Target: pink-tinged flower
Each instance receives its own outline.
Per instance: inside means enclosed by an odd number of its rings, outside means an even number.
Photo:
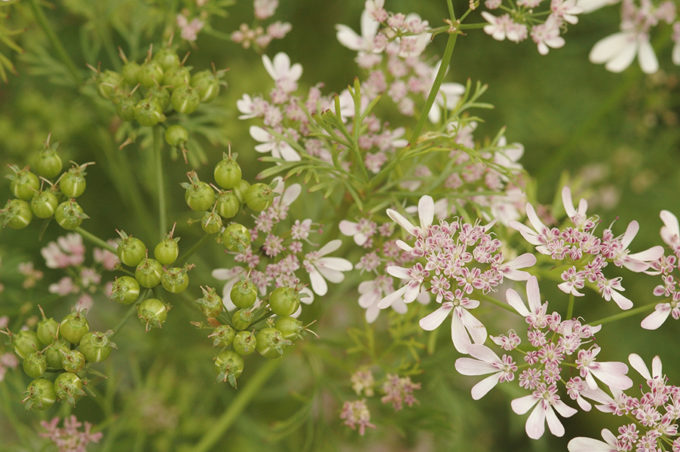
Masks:
[[[374,377],[370,369],[365,368],[357,371],[351,376],[350,380],[352,384],[352,388],[357,395],[361,396],[362,392],[368,397],[372,397],[374,394],[374,388],[375,382]]]
[[[611,5],[615,4],[619,2],[619,0],[577,0],[577,7],[582,10],[583,13],[589,13],[605,6]]]
[[[531,276],[531,274],[525,271],[519,270],[523,268],[532,267],[536,262],[536,257],[530,253],[525,253],[508,262],[502,264],[499,268],[499,270],[505,278],[516,281],[527,281]]]
[[[56,242],[51,242],[45,247],[41,249],[41,253],[45,260],[47,268],[65,268],[71,266],[78,266],[84,261],[85,255],[85,247],[82,242],[82,237],[78,234],[73,233],[58,238]]]
[[[540,329],[545,328],[548,322],[548,317],[547,312],[548,302],[542,303],[537,278],[532,275],[527,281],[526,290],[528,305],[528,309],[521,297],[515,290],[509,288],[506,292],[506,302],[515,309],[518,313],[524,317],[526,322],[533,327]]]
[[[8,326],[9,322],[9,317],[5,315],[4,316],[0,316],[0,329],[6,328]]]
[[[264,20],[274,15],[275,12],[278,6],[278,0],[254,0],[254,14],[256,18],[260,20]]]
[[[104,435],[100,432],[94,433],[91,432],[92,425],[85,421],[83,431],[80,431],[80,427],[84,425],[77,420],[76,416],[70,416],[69,418],[65,418],[63,422],[63,428],[58,427],[60,419],[56,417],[49,422],[45,421],[41,421],[40,425],[46,431],[39,433],[41,437],[49,439],[58,447],[60,452],[85,452],[89,443],[98,443]]]
[[[380,311],[379,302],[388,294],[393,292],[392,278],[384,275],[378,275],[375,280],[361,282],[358,287],[360,295],[358,301],[360,307],[366,309],[365,318],[368,323],[373,323],[376,319]],[[407,307],[402,298],[398,298],[389,305],[398,313],[403,314],[407,312]]]
[[[377,226],[374,222],[367,219],[361,219],[357,222],[353,222],[346,220],[342,220],[339,224],[339,229],[344,235],[353,237],[354,241],[357,245],[362,246],[377,232]]]
[[[0,382],[2,382],[8,369],[14,369],[19,366],[19,361],[16,355],[10,352],[8,352],[0,355]]]
[[[535,245],[537,250],[542,254],[550,255],[552,253],[545,245],[552,240],[552,234],[550,230],[539,218],[535,210],[531,204],[527,202],[526,207],[526,211],[527,217],[534,229],[532,229],[525,225],[516,221],[512,221],[509,225],[523,236],[526,241],[533,245]]]
[[[204,22],[197,18],[194,18],[190,23],[185,15],[178,14],[176,18],[176,22],[178,26],[181,30],[181,35],[182,39],[189,41],[194,41],[197,39],[197,35],[204,26]]]
[[[264,115],[264,113],[267,107],[267,103],[262,99],[258,97],[252,98],[247,94],[243,94],[243,95],[237,102],[237,108],[241,114],[237,119],[249,119],[257,117]]]
[[[607,279],[603,277],[597,280],[598,288],[606,301],[609,301],[613,299],[620,309],[627,310],[633,307],[633,302],[629,299],[618,292],[626,290],[620,285],[621,277],[611,279]]]
[[[648,330],[653,330],[658,329],[672,313],[674,319],[680,318],[680,308],[677,301],[674,301],[669,303],[660,303],[655,306],[655,310],[641,321],[641,327]]]
[[[364,399],[355,401],[344,401],[343,408],[340,417],[344,422],[344,424],[348,426],[353,430],[358,427],[359,434],[363,436],[367,427],[371,428],[375,428],[375,425],[370,422],[370,413]]]
[[[421,383],[413,383],[409,376],[400,378],[398,375],[388,374],[382,388],[383,393],[385,394],[381,399],[382,404],[391,403],[395,411],[400,411],[403,407],[404,402],[409,407],[418,402],[412,393],[416,390],[421,388]]]
[[[501,41],[507,38],[509,40],[515,42],[519,42],[525,39],[527,35],[526,25],[515,23],[512,19],[509,14],[505,14],[499,17],[497,17],[485,11],[484,10],[481,14],[489,24],[484,27],[484,32],[490,35],[495,39]]]
[[[577,6],[577,0],[551,0],[551,17],[554,17],[559,24],[563,21],[571,24],[575,24],[579,21],[577,15],[582,13],[583,11],[581,7]]]
[[[340,24],[336,25],[337,32],[336,36],[339,42],[344,46],[350,49],[358,52],[369,53],[379,52],[380,48],[376,47],[376,35],[379,27],[379,23],[367,8],[362,12],[361,19],[361,37],[353,30],[347,26]]]
[[[77,293],[79,289],[78,288],[70,277],[63,277],[56,283],[51,284],[48,288],[48,292],[64,296],[73,293]]]
[[[76,311],[89,311],[91,308],[93,304],[93,298],[88,294],[84,294],[79,297],[79,298],[76,303],[75,308]]]
[[[249,130],[251,137],[261,143],[255,146],[255,151],[262,153],[271,153],[273,157],[285,160],[286,161],[300,161],[300,156],[285,140],[275,137],[264,129],[258,126],[251,126]]]
[[[663,247],[659,246],[652,247],[644,251],[633,254],[629,254],[628,247],[637,234],[639,229],[639,225],[637,221],[633,220],[629,224],[624,234],[619,238],[621,246],[613,256],[613,263],[618,266],[623,266],[632,271],[637,272],[642,272],[648,269],[654,261],[657,261],[664,253]]]
[[[267,55],[263,55],[262,60],[266,70],[268,73],[276,83],[284,92],[289,93],[297,89],[297,81],[301,76],[303,71],[302,66],[298,63],[291,65],[291,61],[287,54],[280,52],[275,55],[272,61]]]
[[[487,336],[487,331],[484,325],[467,310],[473,309],[479,306],[479,301],[467,298],[460,289],[456,289],[453,300],[442,303],[440,307],[420,320],[419,324],[421,328],[427,331],[431,331],[439,327],[444,321],[451,311],[452,312],[451,335],[453,344],[457,351],[461,353],[468,353],[468,349],[471,344],[483,344]]]
[[[580,372],[581,377],[585,378],[586,382],[591,389],[597,389],[596,377],[612,390],[626,390],[632,386],[632,380],[626,376],[628,368],[624,363],[618,362],[596,362],[595,359],[601,350],[600,346],[594,346],[588,350],[581,349],[575,362]]]
[[[673,25],[673,31],[672,38],[674,45],[672,51],[672,62],[676,65],[680,65],[680,22],[675,22]]]
[[[665,225],[661,227],[660,233],[661,237],[666,244],[673,249],[676,254],[680,254],[680,229],[677,217],[669,211],[663,209],[660,213],[660,218]]]
[[[559,437],[563,436],[565,431],[563,426],[555,413],[556,410],[562,417],[569,417],[576,414],[577,410],[565,404],[558,396],[556,385],[545,386],[545,384],[541,384],[532,394],[512,400],[511,407],[516,414],[522,415],[533,409],[526,422],[525,429],[528,436],[533,439],[537,439],[541,437],[545,430],[545,423],[547,422],[550,432],[554,435]]]
[[[569,452],[617,452],[620,450],[618,446],[617,437],[612,432],[607,429],[604,429],[600,432],[604,441],[585,437],[576,437],[569,441],[567,446]]]
[[[572,199],[571,189],[566,185],[561,191],[562,200],[565,212],[577,229],[587,231],[591,229],[596,225],[594,220],[587,217],[586,213],[588,205],[586,199],[580,199],[578,205],[578,209],[575,208]]]
[[[467,375],[474,376],[491,374],[473,386],[471,393],[473,399],[478,400],[485,395],[500,382],[510,381],[514,379],[514,374],[517,370],[517,366],[510,356],[504,354],[502,359],[497,356],[491,349],[481,344],[470,344],[467,349],[468,353],[474,358],[463,357],[456,360],[455,365],[456,370],[463,375]]]
[[[93,255],[94,261],[101,264],[103,268],[110,271],[114,270],[119,263],[119,260],[116,254],[104,249],[94,248]],[[115,248],[117,247],[117,242],[110,240],[106,243],[108,243]]]
[[[333,257],[324,257],[328,254],[336,250],[341,246],[342,242],[336,239],[329,242],[317,251],[311,252],[306,255],[303,264],[309,275],[313,291],[318,295],[326,295],[328,287],[326,281],[327,280],[334,283],[340,283],[344,278],[343,272],[352,270],[353,266],[349,261],[343,258]]]
[[[433,198],[425,194],[425,196],[421,197],[418,204],[418,217],[419,215],[420,226],[415,226],[408,220],[398,212],[392,209],[387,209],[386,212],[389,217],[405,229],[410,234],[415,236],[417,232],[426,229],[431,226],[434,218],[435,208]],[[408,251],[412,248],[399,240],[399,246],[406,251]]]
[[[379,301],[378,308],[385,309],[401,301],[405,303],[410,303],[416,299],[420,293],[423,282],[428,277],[429,273],[420,263],[416,263],[412,268],[408,268],[396,266],[387,266],[387,273],[405,282],[405,284],[394,292],[388,294]]]
[[[560,35],[560,25],[553,15],[548,17],[545,23],[533,26],[531,30],[531,39],[537,44],[538,50],[541,55],[545,55],[549,52],[549,48],[560,48],[564,46],[565,40]]]
[[[650,373],[642,358],[637,353],[631,353],[628,358],[630,364],[640,375],[646,379],[647,383],[651,386],[651,381],[659,381],[663,382],[662,363],[658,355],[652,359],[652,372]]]

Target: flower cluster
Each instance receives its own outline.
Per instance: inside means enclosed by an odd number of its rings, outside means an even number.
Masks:
[[[526,241],[535,246],[538,252],[564,264],[561,276],[563,282],[557,285],[565,293],[580,297],[584,295],[580,290],[588,285],[599,292],[606,301],[612,300],[622,309],[630,309],[634,304],[621,293],[624,289],[621,284],[621,277],[607,278],[603,271],[610,263],[634,272],[644,272],[663,254],[663,247],[656,246],[641,252],[630,254],[629,246],[639,230],[639,223],[633,219],[622,236],[615,236],[610,226],[599,235],[595,232],[600,220],[596,217],[587,217],[587,201],[583,199],[579,200],[578,209],[573,206],[571,191],[567,186],[562,191],[562,199],[565,211],[571,223],[561,229],[556,227],[549,228],[542,222],[531,204],[526,204],[526,212],[532,228],[515,221],[509,225],[519,231]]]
[[[92,426],[89,422],[82,423],[73,415],[63,420],[63,427],[58,427],[61,418],[55,417],[49,422],[45,421],[41,421],[41,426],[45,431],[40,433],[41,437],[49,439],[58,448],[59,452],[85,452],[89,443],[98,443],[104,435],[101,432],[91,433]],[[82,431],[79,429],[83,427]]]
[[[365,399],[353,401],[345,401],[340,415],[340,419],[344,420],[344,424],[348,426],[353,430],[358,428],[359,434],[363,436],[365,433],[367,427],[375,429],[375,425],[370,422],[370,412],[367,407]]]
[[[252,47],[258,52],[263,50],[275,39],[282,39],[292,28],[291,23],[276,21],[270,24],[265,27],[258,22],[263,21],[274,15],[278,6],[278,0],[254,0],[254,15],[258,24],[252,28],[245,23],[241,24],[237,31],[232,32],[231,37],[232,41],[241,45],[246,49]]]

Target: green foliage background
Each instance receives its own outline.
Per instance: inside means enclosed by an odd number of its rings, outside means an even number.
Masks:
[[[479,80],[490,85],[484,100],[495,105],[476,135],[491,134],[506,125],[508,140],[526,146],[522,163],[535,178],[535,198],[550,205],[564,177],[591,188],[614,187],[621,201],[610,209],[597,208],[605,225],[618,218],[620,228],[635,218],[642,226],[635,244],[638,250],[659,243],[659,212],[663,207],[680,215],[680,100],[678,70],[670,64],[668,38],[657,44],[663,72],[647,77],[634,65],[622,74],[613,74],[588,62],[587,55],[594,42],[618,29],[618,13],[615,6],[586,16],[566,34],[567,46],[542,58],[531,43],[520,45],[496,41],[476,30],[459,39],[447,81]],[[379,427],[362,438],[342,425],[338,417],[342,400],[352,398],[347,357],[342,350],[349,327],[363,328],[363,315],[357,304],[350,280],[313,305],[309,318],[318,318],[319,340],[311,338],[288,355],[213,450],[520,450],[543,451],[563,449],[569,436],[594,435],[610,420],[596,413],[578,415],[565,421],[568,438],[529,441],[524,434],[524,420],[510,412],[510,394],[498,389],[478,403],[468,396],[472,379],[456,375],[452,364],[457,356],[446,334],[439,336],[436,352],[424,358],[418,406],[395,414],[388,408],[374,408],[371,420]],[[156,225],[138,216],[117,188],[131,177],[141,188],[153,183],[149,162],[140,149],[143,139],[119,152],[112,113],[86,93],[93,86],[73,87],[26,7],[7,20],[27,29],[16,39],[26,52],[12,55],[18,73],[0,87],[0,164],[24,164],[51,131],[67,160],[98,162],[88,173],[88,189],[82,204],[91,218],[86,227],[104,238],[113,236],[113,226],[129,230],[153,243]],[[97,424],[105,434],[101,444],[90,447],[94,451],[188,450],[210,429],[240,393],[214,381],[210,349],[204,336],[188,324],[193,312],[179,303],[163,329],[146,333],[137,322],[129,322],[118,337],[119,349],[102,369],[110,378],[98,385],[101,397],[83,399],[74,410],[79,418]],[[358,74],[351,52],[336,42],[334,24],[342,23],[358,29],[362,1],[283,0],[275,17],[293,24],[293,32],[267,49],[269,56],[282,49],[304,67],[302,83],[310,86],[322,80],[326,90],[340,92]],[[271,86],[259,56],[221,38],[202,34],[188,61],[194,68],[228,67],[227,88],[218,101],[218,132],[238,153],[246,174],[252,178],[260,171],[246,121],[238,121],[235,101],[244,93],[265,92]],[[125,38],[111,26],[111,9],[137,15],[136,21],[165,19],[148,15],[147,7],[163,5],[171,12],[179,2],[104,0],[95,2],[71,0],[53,2],[47,17],[79,67],[99,62],[107,69],[115,63],[107,49],[85,49],[85,42],[128,46]],[[0,230],[0,279],[7,288],[0,296],[0,314],[25,318],[27,306],[38,303],[55,314],[64,314],[75,300],[50,298],[23,288],[15,264],[29,260],[41,263],[38,250],[63,232],[53,226],[44,231],[34,226],[24,231]],[[624,361],[633,350],[647,359],[658,353],[672,382],[680,383],[680,350],[675,346],[679,324],[670,320],[657,332],[641,330],[638,317],[613,324],[598,339],[609,359]],[[27,379],[17,370],[0,383],[0,450],[17,451],[51,450],[36,433],[42,415],[25,411],[20,402]],[[175,200],[169,218],[176,218],[185,245],[194,242],[197,232],[183,223],[183,163],[168,165],[168,197]],[[416,11],[436,26],[446,14],[445,1],[387,1],[391,11]],[[213,29],[228,33],[252,18],[252,2],[239,1],[228,10],[230,16],[212,21]],[[124,309],[97,299],[91,320],[95,328],[105,329],[116,323]],[[637,303],[651,302],[652,280],[628,275],[624,280],[627,295]],[[220,268],[221,250],[203,249],[199,268]],[[580,176],[584,167],[597,164],[607,171],[600,181]],[[599,297],[577,299],[577,305],[595,304],[591,309],[610,313]],[[204,144],[211,165],[220,158],[224,145]],[[315,198],[316,219],[331,217],[320,197]],[[261,363],[253,362],[243,375],[241,392]],[[445,39],[438,36],[429,51],[442,53]],[[62,277],[57,271],[46,270],[46,280],[52,282]],[[0,200],[10,196],[7,183],[0,185]],[[203,282],[215,284],[206,270],[197,277]],[[97,54],[98,61],[86,61],[86,52]],[[153,202],[140,190],[145,207]],[[386,328],[386,319],[379,320],[378,330]],[[130,166],[119,156],[125,152]]]

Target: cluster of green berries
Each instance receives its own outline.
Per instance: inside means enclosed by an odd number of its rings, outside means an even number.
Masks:
[[[152,289],[160,285],[168,292],[172,294],[177,294],[186,290],[189,284],[189,271],[192,265],[178,266],[173,266],[179,256],[178,237],[173,237],[174,229],[154,247],[153,252],[154,258],[148,257],[148,250],[143,241],[120,231],[121,240],[116,251],[122,265],[134,267],[134,276],[122,276],[115,279],[112,288],[111,299],[122,304],[128,305],[138,302],[142,288]],[[161,328],[167,317],[170,306],[157,298],[146,298],[137,304],[137,312],[139,320],[145,325],[147,330],[151,327]]]
[[[236,388],[236,382],[244,368],[244,357],[256,352],[268,359],[274,359],[283,355],[286,346],[292,345],[294,341],[301,337],[305,329],[302,322],[290,316],[299,308],[300,302],[297,290],[287,287],[280,287],[272,291],[265,304],[257,301],[257,289],[250,279],[245,278],[233,285],[230,294],[231,300],[238,309],[229,314],[223,307],[222,299],[212,287],[202,287],[203,297],[197,299],[196,303],[207,319],[208,327],[213,331],[209,335],[214,346],[221,351],[213,358],[218,381],[228,382]]]
[[[88,364],[101,362],[107,358],[116,346],[111,340],[112,332],[91,332],[84,311],[77,311],[68,315],[59,323],[53,318],[43,317],[34,330],[23,330],[11,337],[15,353],[21,358],[23,370],[32,380],[27,387],[24,401],[28,409],[46,410],[58,400],[74,405],[77,399],[85,395],[85,387],[88,381],[85,377]]]
[[[242,178],[242,171],[234,156],[230,153],[224,155],[222,160],[214,167],[213,174],[216,186],[200,180],[195,172],[188,173],[189,182],[181,184],[185,191],[185,201],[191,210],[204,213],[200,220],[203,231],[208,234],[220,234],[219,239],[227,250],[234,252],[243,252],[250,246],[251,238],[249,230],[241,224],[231,221],[225,227],[224,222],[235,218],[244,205],[254,212],[260,212],[268,208],[276,195],[268,184],[260,183],[251,184]]]
[[[172,113],[192,114],[202,102],[210,102],[218,96],[224,71],[212,71],[208,70],[192,73],[191,68],[184,65],[174,49],[167,47],[152,54],[150,50],[145,61],[141,64],[128,60],[122,55],[124,63],[121,72],[111,71],[97,72],[96,81],[100,94],[114,104],[118,115],[123,121],[135,121],[142,126],[152,126],[165,122]],[[188,132],[180,124],[167,127],[165,136],[169,145],[182,147],[188,138]]]
[[[35,156],[33,166],[34,172],[28,168],[20,169],[13,165],[9,165],[12,172],[8,177],[10,181],[10,189],[13,196],[0,211],[0,225],[14,229],[22,229],[28,226],[34,217],[41,219],[49,219],[53,217],[60,226],[67,230],[73,230],[79,227],[84,219],[89,218],[75,199],[82,195],[86,188],[86,169],[91,163],[80,165],[74,164],[69,170],[62,173],[62,161],[56,150],[57,144],[50,145],[47,143],[44,149]],[[50,187],[45,189],[45,184]]]

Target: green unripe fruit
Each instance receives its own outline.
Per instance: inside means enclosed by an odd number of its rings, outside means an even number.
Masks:
[[[121,74],[123,82],[131,86],[136,85],[139,81],[139,74],[141,67],[138,63],[132,62],[126,62],[121,70]]]
[[[170,86],[171,88],[175,88],[181,86],[188,85],[190,82],[191,76],[189,68],[185,67],[179,67],[165,72],[164,77],[164,85]]]
[[[84,354],[77,350],[69,350],[63,353],[62,363],[64,370],[68,372],[77,373],[81,371],[85,366],[86,362],[86,358]]]
[[[231,191],[227,191],[229,192],[224,192],[219,195],[216,202],[216,206],[215,210],[222,218],[229,219],[234,217],[238,214],[240,207],[240,203],[237,196]]]
[[[254,305],[257,297],[257,291],[255,285],[250,280],[244,279],[234,284],[230,292],[230,297],[234,305],[239,308],[248,308]]]
[[[98,89],[102,97],[106,99],[110,99],[115,96],[120,88],[122,82],[122,78],[118,73],[113,71],[108,70],[104,72],[99,74],[97,82]]]
[[[10,190],[15,197],[24,200],[30,200],[39,189],[40,186],[40,182],[37,176],[28,170],[21,170],[11,177]]]
[[[3,226],[7,226],[13,229],[22,229],[28,226],[32,219],[32,212],[30,206],[26,201],[19,199],[11,199],[13,200],[8,200],[0,215],[0,219]]]
[[[73,230],[79,227],[84,219],[88,218],[79,204],[74,200],[67,200],[58,205],[55,211],[55,221],[64,229],[69,230]]]
[[[36,331],[36,335],[39,341],[42,346],[46,346],[56,341],[57,337],[57,331],[59,327],[59,323],[55,319],[51,318],[44,318],[38,323]]]
[[[160,64],[153,61],[142,64],[138,73],[138,82],[145,88],[150,88],[155,86],[159,86],[163,80],[164,71]]]
[[[155,246],[154,251],[154,256],[158,262],[159,262],[163,265],[171,265],[177,259],[179,252],[178,246],[177,239],[170,238],[166,238]]]
[[[219,232],[222,228],[222,219],[217,213],[213,212],[205,212],[201,220],[201,226],[204,232],[208,234],[215,234]]]
[[[62,321],[60,326],[59,333],[62,337],[72,344],[77,345],[81,339],[89,330],[89,324],[83,313],[79,311],[77,311],[66,316]]]
[[[159,87],[152,87],[148,92],[146,97],[149,102],[154,103],[163,111],[167,111],[170,104],[170,93],[167,88]]]
[[[116,113],[122,120],[126,121],[130,121],[134,120],[136,116],[137,106],[137,102],[134,98],[127,96],[122,97],[116,105]]]
[[[257,340],[255,335],[253,332],[245,331],[241,331],[235,334],[233,341],[232,346],[235,352],[242,356],[246,356],[251,354],[256,351],[256,346]]]
[[[171,98],[172,105],[175,111],[185,114],[191,114],[197,109],[200,104],[201,100],[198,92],[191,87],[186,85],[182,85],[174,88]]]
[[[284,346],[290,344],[290,341],[286,340],[278,329],[269,327],[261,330],[256,334],[257,342],[257,350],[259,354],[266,358],[271,359],[278,358],[283,354]]]
[[[247,309],[239,309],[232,314],[231,321],[232,325],[235,329],[240,331],[248,328],[255,319],[255,313]]]
[[[47,362],[45,357],[42,353],[38,352],[34,352],[27,356],[24,360],[22,366],[25,373],[31,378],[37,378],[43,375],[47,368]]]
[[[295,340],[301,337],[304,327],[301,321],[292,317],[285,316],[283,317],[278,317],[275,322],[276,329],[280,331],[284,339],[291,340]]]
[[[70,344],[63,339],[58,339],[53,343],[47,346],[44,353],[46,357],[48,368],[53,369],[63,369],[63,359],[64,353],[70,352]]]
[[[24,359],[31,354],[37,351],[41,348],[38,338],[35,332],[28,330],[22,330],[12,337],[14,349],[15,353],[21,358]]]
[[[187,129],[180,125],[172,125],[167,128],[164,135],[166,140],[167,144],[174,147],[183,146],[187,142],[189,137]]]
[[[236,379],[242,374],[244,367],[244,360],[240,355],[233,351],[229,350],[225,350],[218,354],[214,359],[215,368],[218,375],[217,380],[223,382],[229,382],[234,387],[236,387]]]
[[[179,68],[181,63],[179,58],[175,51],[169,48],[163,48],[156,51],[153,57],[152,61],[160,65],[164,71],[166,71]]]
[[[237,223],[231,223],[226,227],[221,236],[222,242],[226,249],[230,251],[241,253],[249,247],[251,242],[251,237],[250,233],[246,227]]]
[[[40,152],[35,159],[34,167],[38,175],[50,179],[55,177],[62,171],[62,160],[54,148],[47,148]]]
[[[191,184],[185,184],[185,200],[190,209],[197,211],[207,211],[212,207],[215,201],[215,195],[214,191],[210,185],[204,182],[194,179]]]
[[[158,285],[161,281],[163,273],[163,266],[157,261],[155,259],[145,258],[137,265],[135,272],[135,278],[143,288],[152,288]]]
[[[161,328],[167,318],[168,308],[161,300],[154,298],[147,298],[138,305],[138,317],[146,326],[147,332],[151,326],[152,327]]]
[[[155,102],[144,99],[136,104],[134,118],[141,126],[153,126],[166,120],[162,107]]]
[[[64,372],[59,375],[54,382],[54,387],[56,395],[60,400],[66,400],[70,405],[75,405],[76,399],[84,395],[82,380],[74,373],[70,372]]]
[[[35,379],[27,386],[25,403],[27,409],[45,410],[51,407],[56,401],[57,396],[56,395],[53,383],[46,379]]]
[[[123,276],[121,277],[117,277],[114,282],[113,281],[111,299],[116,302],[127,305],[134,303],[138,299],[140,292],[140,286],[135,278],[128,276]]]
[[[55,194],[51,191],[42,191],[35,194],[31,201],[31,209],[37,218],[45,219],[53,216],[59,203]]]
[[[68,198],[76,198],[82,195],[86,188],[85,170],[80,167],[73,167],[59,179],[59,187],[62,193]]]
[[[206,318],[215,318],[223,312],[223,305],[221,297],[216,292],[214,288],[208,287],[202,287],[203,297],[196,300],[196,302]]]
[[[258,212],[264,210],[270,206],[274,197],[274,194],[272,190],[268,185],[261,183],[252,184],[245,194],[246,205],[252,210]]]
[[[285,316],[289,316],[295,312],[298,308],[300,303],[298,294],[295,289],[287,287],[280,287],[272,291],[269,300],[270,307],[275,314],[282,317]]]
[[[218,96],[220,89],[220,82],[216,75],[209,71],[203,71],[196,74],[192,78],[192,85],[197,91],[202,102],[209,102],[213,100]]]
[[[226,157],[215,166],[213,175],[216,182],[220,187],[227,189],[232,189],[237,187],[242,178],[242,172],[241,168],[235,160],[230,157]]]
[[[123,264],[130,266],[137,266],[145,257],[147,253],[147,249],[144,243],[139,239],[130,236],[124,235],[122,240],[116,250],[118,257]]]
[[[215,328],[213,333],[208,336],[213,339],[213,346],[225,348],[231,345],[235,336],[236,332],[231,326],[227,325],[220,325]]]
[[[188,272],[185,268],[175,267],[166,270],[162,275],[161,280],[162,285],[165,290],[171,293],[180,293],[187,289],[189,282]]]
[[[111,332],[107,333],[101,332],[89,332],[84,335],[81,340],[79,345],[79,349],[88,361],[94,363],[100,362],[106,359],[110,354],[115,345],[110,339]]]
[[[250,184],[242,178],[237,185],[237,186],[233,188],[233,190],[235,194],[241,203],[245,203],[246,199],[246,194],[250,188]]]

